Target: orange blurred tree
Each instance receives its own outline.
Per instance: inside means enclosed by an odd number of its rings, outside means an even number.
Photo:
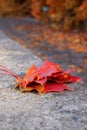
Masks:
[[[30,4],[30,0],[0,0],[0,15],[5,16],[12,15],[10,16],[18,15],[22,15],[27,12],[29,12]]]
[[[46,21],[46,22],[50,22],[54,28],[55,28],[55,27],[60,29],[62,28],[64,30],[68,30],[75,27],[81,27],[79,26],[87,22],[87,0],[31,0],[31,14],[37,19],[42,19]],[[45,7],[45,12],[44,10]]]
[[[29,14],[33,16],[35,18],[39,20],[42,20],[47,23],[51,23],[51,25],[55,28],[56,26],[56,28],[64,30],[68,30],[75,27],[79,27],[85,23],[87,23],[87,0],[0,0],[0,15],[1,13],[6,14],[17,14],[15,15],[22,14]]]

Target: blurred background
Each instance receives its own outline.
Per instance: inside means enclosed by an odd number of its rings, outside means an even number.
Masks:
[[[51,24],[51,28],[52,27],[55,29],[68,30],[73,28],[75,29],[77,28],[82,30],[87,31],[87,0],[0,0],[0,15],[5,17],[8,16],[27,16],[36,18],[36,19],[44,21],[46,24],[49,23]]]

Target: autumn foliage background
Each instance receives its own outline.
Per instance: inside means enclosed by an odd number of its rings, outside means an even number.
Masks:
[[[0,15],[5,16],[23,16],[27,16],[36,18],[36,19],[44,21],[45,24],[50,23],[50,25],[54,28],[58,29],[67,30],[74,28],[80,28],[84,26],[86,24],[87,20],[87,0],[0,0]]]

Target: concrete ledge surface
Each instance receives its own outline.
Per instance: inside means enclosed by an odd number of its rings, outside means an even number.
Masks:
[[[79,89],[77,91],[73,92],[64,92],[63,94],[55,93],[51,93],[40,95],[32,93],[21,93],[12,88],[15,84],[15,79],[7,75],[0,75],[0,130],[87,130],[87,90]],[[34,62],[34,64],[38,65],[43,61],[28,50],[23,48],[16,42],[10,39],[5,35],[1,32],[0,33],[0,64],[5,66],[12,70],[14,72],[18,74],[21,74],[25,72],[29,66],[31,66]],[[73,87],[77,87],[77,88],[81,86],[80,83]]]

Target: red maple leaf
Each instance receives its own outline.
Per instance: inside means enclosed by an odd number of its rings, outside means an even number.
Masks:
[[[53,92],[57,91],[55,92],[61,92],[65,90],[71,90],[71,88],[66,84],[71,83],[75,83],[80,80],[80,78],[76,76],[73,76],[69,73],[73,70],[68,70],[64,72],[61,68],[60,65],[54,63],[49,61],[45,61],[45,62],[38,67],[37,67],[34,65],[31,66],[28,70],[23,78],[22,77],[15,74],[11,71],[5,67],[1,66],[0,67],[0,71],[3,73],[7,73],[12,76],[16,78],[17,79],[16,88],[18,88],[22,91],[30,91],[35,90],[40,93],[45,93],[55,91]]]
[[[43,93],[52,92],[63,92],[63,90],[71,90],[71,89],[68,85],[64,84],[61,83],[61,84],[53,82],[47,82],[47,83],[44,88],[43,91]]]

